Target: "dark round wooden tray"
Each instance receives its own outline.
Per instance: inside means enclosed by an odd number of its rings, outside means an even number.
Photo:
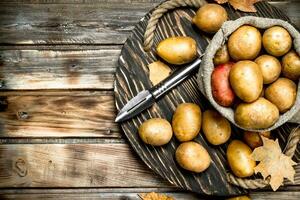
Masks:
[[[154,147],[144,144],[138,136],[137,129],[142,122],[153,117],[160,117],[171,121],[172,115],[177,105],[183,102],[193,102],[201,106],[202,111],[211,107],[211,106],[204,96],[199,92],[196,80],[196,73],[187,80],[182,83],[154,104],[151,108],[134,118],[121,124],[121,126],[132,147],[146,164],[150,168],[173,184],[184,189],[205,195],[209,195],[226,196],[242,194],[247,191],[229,184],[226,180],[226,173],[229,169],[226,160],[226,150],[227,144],[216,147],[209,145],[201,133],[195,140],[203,145],[208,151],[212,159],[210,167],[203,173],[196,174],[184,170],[179,167],[174,159],[174,152],[179,143],[173,136],[170,143],[162,147]],[[119,66],[116,71],[115,90],[115,96],[116,106],[118,111],[133,97],[139,92],[152,86],[148,76],[148,64],[159,59],[155,54],[155,46],[163,39],[173,36],[181,36],[186,35],[193,38],[197,41],[199,52],[204,53],[206,47],[211,39],[212,35],[208,35],[200,31],[192,25],[191,20],[195,13],[195,9],[189,8],[181,8],[169,12],[163,16],[159,22],[154,39],[154,44],[150,52],[144,52],[142,47],[143,41],[143,35],[151,12],[146,15],[137,25],[123,47],[119,60]],[[273,18],[278,18],[289,21],[288,17],[284,15],[281,11],[265,2],[256,3],[257,13],[246,13],[235,11],[230,5],[224,5],[231,19],[235,19],[247,15],[252,15]],[[288,135],[292,128],[293,124],[286,124],[273,132],[283,145]],[[233,137],[239,137],[240,130],[234,127],[233,130]],[[171,66],[173,70],[176,67]]]

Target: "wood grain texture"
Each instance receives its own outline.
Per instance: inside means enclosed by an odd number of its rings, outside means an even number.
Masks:
[[[72,187],[125,187],[129,188],[136,187],[172,187],[172,185],[165,181],[146,167],[138,157],[132,152],[131,147],[127,144],[0,144],[0,188],[15,187],[24,187],[28,188],[35,187],[63,188]],[[296,166],[297,174],[295,178],[295,184],[300,184],[300,165]],[[216,185],[208,185],[207,187],[213,189]],[[291,185],[290,181],[285,184]]]
[[[101,49],[95,50],[0,50],[0,89],[5,90],[17,89],[20,90],[49,89],[110,89],[113,87],[114,75],[118,57],[120,53],[120,47],[107,47],[103,46]]]
[[[114,1],[100,0],[95,1],[71,0],[66,1],[58,0],[17,0],[13,1],[2,1],[0,8],[0,43],[7,44],[123,44],[136,23],[152,8],[162,1],[156,0],[131,1],[129,0],[112,0]],[[275,1],[274,4],[280,8],[286,13],[291,13],[291,18],[294,23],[300,27],[300,20],[299,16],[300,10],[300,2],[296,0],[290,1]],[[19,3],[23,3],[21,7]]]
[[[50,199],[57,199],[66,200],[64,199],[80,200],[84,199],[95,200],[141,200],[137,195],[141,193],[146,193],[154,191],[171,196],[177,200],[224,200],[224,198],[211,197],[207,197],[196,195],[196,194],[179,191],[173,189],[165,188],[136,188],[132,189],[128,188],[122,189],[118,188],[116,189],[37,189],[20,189],[0,190],[0,198],[9,199],[19,200],[23,200],[32,199],[32,200],[45,198]],[[300,196],[300,192],[295,190],[297,189],[296,187],[294,191],[276,192],[268,192],[264,191],[258,192],[251,192],[250,196],[252,200],[273,200],[277,199],[294,200],[298,200]]]
[[[17,95],[16,92],[12,92],[0,93],[0,138],[15,137],[96,137],[121,138],[117,124],[113,122],[116,114],[115,110],[113,93],[104,91],[100,92],[74,92],[68,91],[70,92],[49,92],[45,95],[41,92],[28,92]]]
[[[23,4],[21,5],[8,3],[0,5],[0,43],[11,44],[122,44],[129,35],[134,26],[142,16],[148,12],[155,4],[151,2],[143,2],[141,3],[121,1],[117,2],[102,1],[97,3],[69,4],[57,3],[59,4]]]
[[[16,145],[0,145],[0,187],[67,187],[154,187],[171,186],[157,176],[143,164],[133,153],[127,144],[33,144],[20,144]]]
[[[194,173],[188,172],[179,167],[173,158],[176,147],[180,144],[174,138],[167,145],[160,147],[154,147],[144,144],[138,136],[137,129],[143,121],[150,118],[157,117],[165,118],[170,121],[177,105],[183,102],[192,102],[200,105],[201,109],[205,110],[210,108],[210,104],[200,92],[196,80],[196,73],[159,100],[150,108],[139,115],[121,124],[123,130],[129,141],[135,150],[146,164],[157,173],[172,183],[181,188],[201,194],[223,196],[240,194],[246,192],[238,188],[233,186],[228,183],[226,179],[226,172],[228,169],[225,152],[226,152],[226,144],[217,148],[207,143],[202,134],[199,134],[195,140],[204,146],[209,153],[212,159],[210,167],[203,173]],[[205,34],[192,26],[191,20],[195,12],[191,9],[186,8],[175,10],[164,15],[159,22],[154,41],[154,45],[149,53],[145,53],[142,48],[143,40],[143,34],[149,18],[149,14],[137,25],[133,32],[124,45],[119,61],[119,67],[116,72],[116,78],[115,91],[117,110],[121,108],[133,97],[139,92],[146,88],[150,88],[151,84],[148,78],[148,64],[158,59],[155,55],[155,47],[162,39],[174,36],[189,36],[195,39],[198,45],[199,55],[203,54],[206,47],[210,40],[209,35]],[[235,19],[247,15],[252,15],[264,17],[269,17],[280,18],[287,21],[290,19],[279,10],[264,2],[256,3],[257,13],[249,13],[237,12],[230,5],[226,7],[230,19]],[[278,129],[276,134],[283,138],[287,138],[287,133]],[[232,132],[237,133],[241,131],[234,128]],[[290,125],[285,125],[283,129],[288,130]]]

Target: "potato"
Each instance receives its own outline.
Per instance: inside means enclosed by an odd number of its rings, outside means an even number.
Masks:
[[[235,61],[244,60],[251,60],[256,58],[259,53],[261,49],[261,35],[257,28],[248,25],[244,25],[240,27],[234,32],[233,32],[229,38],[228,43],[228,49],[230,57],[234,59]]]
[[[226,44],[224,45],[223,46],[219,48],[214,57],[213,60],[214,65],[218,65],[228,63],[230,59],[230,58],[229,54],[228,49]]]
[[[283,57],[282,62],[282,71],[284,76],[292,80],[297,81],[300,77],[300,58],[298,54],[294,51],[292,50]]]
[[[212,73],[211,78],[212,94],[215,101],[220,105],[226,107],[228,107],[232,105],[234,101],[235,97],[235,95],[230,85],[229,80],[229,74],[232,67],[234,63],[225,63],[227,64],[222,64],[217,66]]]
[[[193,38],[187,37],[182,37],[184,36],[180,37],[171,37],[164,40],[159,43],[156,49],[158,55],[163,59],[169,63],[179,65],[188,63],[195,59],[197,54],[197,47],[196,42]]]
[[[234,117],[237,124],[244,128],[253,129],[259,129],[268,128],[271,126],[278,120],[279,116],[279,111],[277,107],[269,101],[264,98],[260,97],[259,99],[251,103],[242,103],[237,106]]]
[[[238,62],[233,65],[229,75],[230,83],[236,95],[241,99],[246,102],[252,102],[256,100],[260,95],[262,91],[263,87],[263,76],[261,71],[258,65],[254,62],[245,60],[246,61],[240,61]]]
[[[259,66],[263,76],[263,83],[265,84],[269,84],[277,80],[280,75],[281,71],[281,65],[279,60],[273,56],[267,55],[262,55],[257,58],[256,57],[255,63]]]
[[[270,131],[262,132],[257,132],[245,131],[243,136],[243,140],[245,141],[247,145],[251,147],[253,149],[257,148],[258,147],[263,145],[263,143],[261,137],[261,136],[265,137],[270,138]]]
[[[270,28],[269,28],[264,32],[262,41],[265,49],[268,53],[274,56],[276,56],[278,57],[283,55],[287,53],[290,49],[292,45],[292,39],[288,31],[283,28],[279,26],[274,26]]]
[[[296,84],[292,81],[286,78],[280,78],[265,89],[265,98],[269,100],[271,102],[276,105],[279,110],[280,113],[283,113],[289,110],[294,104],[296,100],[296,96],[297,92]]]
[[[253,175],[256,164],[255,160],[253,160],[251,156],[252,150],[246,144],[241,141],[237,140],[233,140],[228,146],[226,155],[227,157],[228,163],[234,175],[241,178],[248,177],[252,175]]]
[[[193,19],[193,23],[201,30],[208,33],[214,33],[218,31],[222,25],[227,19],[228,18],[226,10],[221,6],[217,4],[205,4],[204,6],[200,7]]]
[[[176,109],[173,116],[172,121],[172,125],[174,133],[177,139],[182,142],[191,140],[195,138],[198,134],[201,128],[201,110],[199,106],[195,104],[191,103],[181,103]]]
[[[251,198],[245,195],[241,196],[239,196],[226,199],[228,200],[251,200]]]
[[[171,140],[173,132],[172,133],[172,128],[170,124],[167,120],[159,118],[152,118],[142,123],[138,129],[139,135],[143,142],[155,146],[161,146],[168,143]]]
[[[203,113],[202,128],[203,132],[208,142],[214,145],[218,145],[223,144],[228,141],[231,135],[231,128],[230,124],[226,118],[225,118],[216,111],[212,110],[207,110]]]
[[[175,153],[176,160],[179,165],[184,169],[194,172],[198,173],[202,172],[208,168],[211,162],[211,160],[210,156],[205,148],[201,145],[195,142],[191,141],[187,142],[185,142],[179,145]]]

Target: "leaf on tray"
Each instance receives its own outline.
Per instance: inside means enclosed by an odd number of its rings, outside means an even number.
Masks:
[[[142,200],[176,200],[174,199],[173,198],[163,194],[160,194],[153,192],[149,193],[146,193],[148,194],[144,193],[139,195],[140,196]]]
[[[293,182],[295,173],[293,166],[297,164],[289,157],[282,153],[281,149],[278,142],[278,138],[276,141],[263,137],[262,138],[263,142],[263,146],[257,148],[253,151],[252,156],[255,160],[260,162],[254,169],[256,173],[260,172],[265,180],[270,175],[270,185],[275,192],[280,186],[283,182],[284,178],[288,178],[289,180]]]
[[[156,61],[148,65],[149,71],[149,78],[153,85],[155,85],[162,81],[163,80],[167,77],[168,77],[171,71],[171,69],[167,65],[160,61]]]
[[[254,4],[260,1],[263,1],[261,0],[215,0],[218,4],[222,4],[228,2],[230,4],[234,7],[234,9],[243,11],[244,12],[257,12],[256,8],[255,8]]]

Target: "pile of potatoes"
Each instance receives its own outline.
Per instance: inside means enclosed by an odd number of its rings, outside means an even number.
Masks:
[[[213,60],[215,68],[211,76],[212,94],[215,101],[220,105],[226,107],[232,107],[235,111],[235,120],[237,124],[246,129],[264,129],[272,126],[279,119],[279,115],[284,113],[291,109],[296,100],[297,92],[297,85],[300,75],[300,56],[293,50],[292,43],[292,39],[288,31],[279,26],[274,26],[265,30],[259,30],[253,26],[243,25],[230,35],[227,43],[217,51]]]
[[[180,167],[186,170],[197,173],[203,172],[210,166],[211,158],[209,154],[205,148],[197,142],[193,141],[202,131],[208,143],[214,146],[225,144],[230,138],[232,134],[231,125],[228,120],[215,110],[207,110],[202,113],[200,108],[197,104],[191,103],[183,103],[178,105],[173,115],[171,123],[165,119],[159,118],[153,118],[146,121],[141,124],[138,130],[139,136],[144,143],[154,146],[163,146],[171,141],[173,134],[180,143],[175,152],[175,158]],[[257,132],[243,132],[243,138],[244,142],[237,140],[233,140],[229,143],[226,154],[229,165],[234,174],[239,177],[247,177],[253,175],[256,162],[251,157],[252,149],[253,149],[262,145],[262,141],[261,136],[270,138],[270,132],[259,133]]]
[[[277,26],[272,27],[266,30],[259,30],[252,26],[244,25],[231,34],[227,43],[216,52],[213,60],[215,68],[211,76],[212,93],[215,100],[220,106],[231,107],[235,110],[235,121],[242,127],[249,129],[261,129],[270,127],[278,120],[279,114],[288,111],[295,104],[297,89],[296,85],[300,76],[300,57],[293,49],[291,36],[284,28]],[[204,147],[194,140],[202,131],[208,143],[214,146],[221,145],[228,143],[226,154],[229,166],[235,175],[242,178],[252,176],[256,163],[251,157],[252,150],[262,145],[262,137],[271,138],[270,132],[251,132],[245,131],[242,136],[242,140],[230,140],[232,133],[231,125],[228,120],[215,110],[207,110],[202,113],[200,107],[193,103],[181,103],[175,110],[171,123],[165,119],[157,118],[150,119],[142,123],[138,130],[139,136],[144,143],[155,146],[165,145],[172,139],[173,133],[180,144],[175,151],[175,158],[180,167],[186,170],[197,173],[203,172],[210,166],[211,160],[210,155]],[[156,49],[157,55],[166,62],[175,65],[181,65],[193,61],[197,56],[197,44],[193,38],[184,36],[167,38],[159,43]],[[209,34],[217,32],[227,18],[227,12],[222,6],[215,4],[207,4],[198,10],[192,22],[201,30]]]

